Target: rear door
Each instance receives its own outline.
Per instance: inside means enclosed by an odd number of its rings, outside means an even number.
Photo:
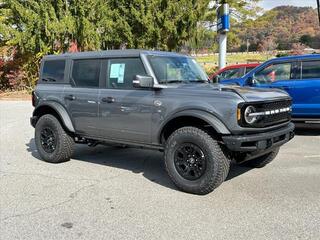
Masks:
[[[84,135],[91,136],[97,136],[99,131],[97,130],[98,106],[99,82],[100,75],[101,59],[74,59],[71,64],[70,83],[64,90],[64,99],[66,107],[70,115],[74,125],[76,132]]]
[[[295,107],[294,112],[297,117],[311,117],[320,118],[320,60],[302,60],[299,64],[299,73],[300,79],[296,81],[295,90],[296,94],[294,96]]]

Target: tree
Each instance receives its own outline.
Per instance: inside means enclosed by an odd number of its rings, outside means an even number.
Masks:
[[[259,50],[262,51],[271,51],[275,50],[277,45],[276,44],[272,38],[271,37],[267,37],[269,38],[264,39],[260,44],[258,47]]]
[[[32,0],[28,1],[20,0],[5,0],[2,9],[10,12],[10,16],[6,18],[1,26],[0,30],[4,32],[3,28],[5,25],[10,26],[13,36],[8,44],[17,45],[22,52],[39,53],[37,52],[51,53],[58,51],[66,51],[71,42],[76,42],[80,50],[91,50],[117,48],[123,45],[133,48],[154,48],[170,50],[175,49],[194,34],[197,24],[208,4],[208,0],[183,0],[179,1],[171,0],[90,0],[46,0],[40,1]]]
[[[307,46],[311,46],[313,41],[313,40],[312,36],[308,34],[305,34],[300,37],[300,42],[305,45]]]

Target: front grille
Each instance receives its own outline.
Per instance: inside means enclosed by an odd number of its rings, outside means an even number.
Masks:
[[[292,101],[290,100],[283,100],[281,101],[268,102],[260,104],[259,105],[265,110],[271,110],[284,108],[289,107],[291,107]]]
[[[291,111],[279,112],[261,116],[259,116],[257,122],[252,125],[248,125],[244,120],[244,111],[247,106],[250,105],[255,107],[257,112],[270,112],[275,111],[280,109],[284,109],[291,108],[292,101],[290,100],[283,100],[279,101],[268,102],[254,103],[250,103],[246,104],[241,107],[242,111],[242,117],[239,124],[245,127],[254,127],[261,128],[279,124],[287,122],[291,120]]]
[[[265,127],[281,123],[286,122],[291,120],[291,112],[285,112],[281,113],[265,116],[261,119],[261,124]],[[279,101],[264,103],[261,107],[263,111],[270,111],[278,109],[289,108],[291,108],[292,101],[290,100],[286,100],[284,101]]]

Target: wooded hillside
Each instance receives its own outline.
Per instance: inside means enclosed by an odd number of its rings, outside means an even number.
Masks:
[[[320,30],[317,12],[315,9],[303,7],[281,6],[268,11],[263,15],[255,20],[249,20],[243,24],[234,25],[234,33],[239,36],[240,42],[240,49],[245,50],[247,46],[247,39],[250,44],[249,50],[289,50],[295,47],[294,44],[302,44],[312,48],[320,48]]]

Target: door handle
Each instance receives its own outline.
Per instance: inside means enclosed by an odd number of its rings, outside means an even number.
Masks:
[[[76,97],[73,95],[69,95],[65,96],[66,101],[67,100],[71,100],[70,101],[76,100]]]
[[[114,103],[115,101],[116,100],[112,97],[105,97],[101,99],[102,102],[109,103]]]

